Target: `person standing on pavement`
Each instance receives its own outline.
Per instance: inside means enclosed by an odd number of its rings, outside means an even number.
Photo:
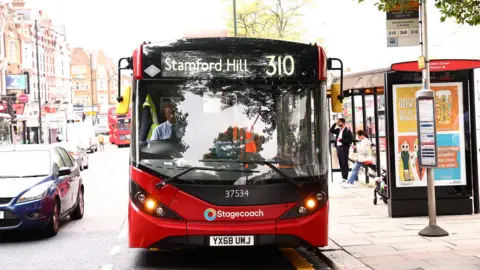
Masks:
[[[99,134],[97,140],[98,138],[98,140],[100,147],[100,151],[104,151],[104,138],[102,134]]]
[[[331,133],[336,135],[335,144],[335,148],[336,146],[338,160],[341,172],[343,181],[347,181],[349,168],[348,163],[349,150],[353,140],[353,135],[351,131],[345,126],[345,118],[339,118],[336,124],[332,125],[330,129]]]
[[[369,161],[373,161],[371,144],[372,144],[363,130],[357,131],[357,135],[359,143],[353,147],[357,149],[356,160],[352,168],[352,171],[347,181],[344,185],[345,188],[353,187],[358,174],[361,167],[364,163]]]

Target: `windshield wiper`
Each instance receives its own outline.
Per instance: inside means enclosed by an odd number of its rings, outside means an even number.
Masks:
[[[40,174],[42,175],[20,175],[4,176],[0,176],[0,178],[25,178],[38,177],[49,176],[45,174]]]
[[[49,176],[46,174],[39,174],[37,175],[23,175],[19,177],[22,178],[27,178],[36,177],[40,177]]]
[[[187,173],[194,170],[212,171],[221,172],[260,172],[258,171],[250,170],[230,169],[220,168],[200,167],[176,167],[179,169],[185,169],[185,170],[155,185],[156,188],[162,188],[164,187],[170,182],[177,179]]]
[[[276,172],[280,175],[291,184],[297,187],[298,188],[302,187],[303,183],[298,181],[297,181],[281,170],[274,165],[275,164],[280,162],[270,161],[246,161],[238,160],[218,159],[219,160],[211,159],[203,159],[205,160],[200,160],[200,162],[212,162],[231,163],[252,164],[264,165],[267,166]]]

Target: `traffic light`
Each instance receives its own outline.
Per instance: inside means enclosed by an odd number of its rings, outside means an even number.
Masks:
[[[86,118],[86,114],[84,112],[82,116],[82,121],[84,122]]]

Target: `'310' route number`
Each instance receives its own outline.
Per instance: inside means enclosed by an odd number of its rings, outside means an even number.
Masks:
[[[266,56],[266,57],[269,61],[268,68],[266,72],[267,76],[280,76],[285,75],[290,76],[294,74],[295,70],[295,63],[293,57],[290,55],[283,56],[285,57],[272,55],[270,56]]]
[[[239,198],[248,197],[249,195],[249,191],[247,190],[225,190],[225,198]]]

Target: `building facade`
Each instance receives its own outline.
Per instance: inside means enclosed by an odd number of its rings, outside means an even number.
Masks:
[[[94,95],[93,88],[94,74],[92,66],[93,64],[92,62],[93,56],[88,52],[82,48],[73,48],[71,52],[71,87],[73,95],[73,103],[78,117],[81,117],[83,113],[89,111],[96,112],[96,108],[94,106],[94,101],[93,99]]]
[[[117,75],[117,68],[112,59],[107,57],[103,51],[88,51],[82,48],[74,48],[71,53],[71,77],[72,83],[73,103],[79,117],[81,112],[90,115],[95,115],[97,120],[96,123],[103,122],[102,119],[107,118],[108,108],[116,104],[116,96],[118,80]]]

